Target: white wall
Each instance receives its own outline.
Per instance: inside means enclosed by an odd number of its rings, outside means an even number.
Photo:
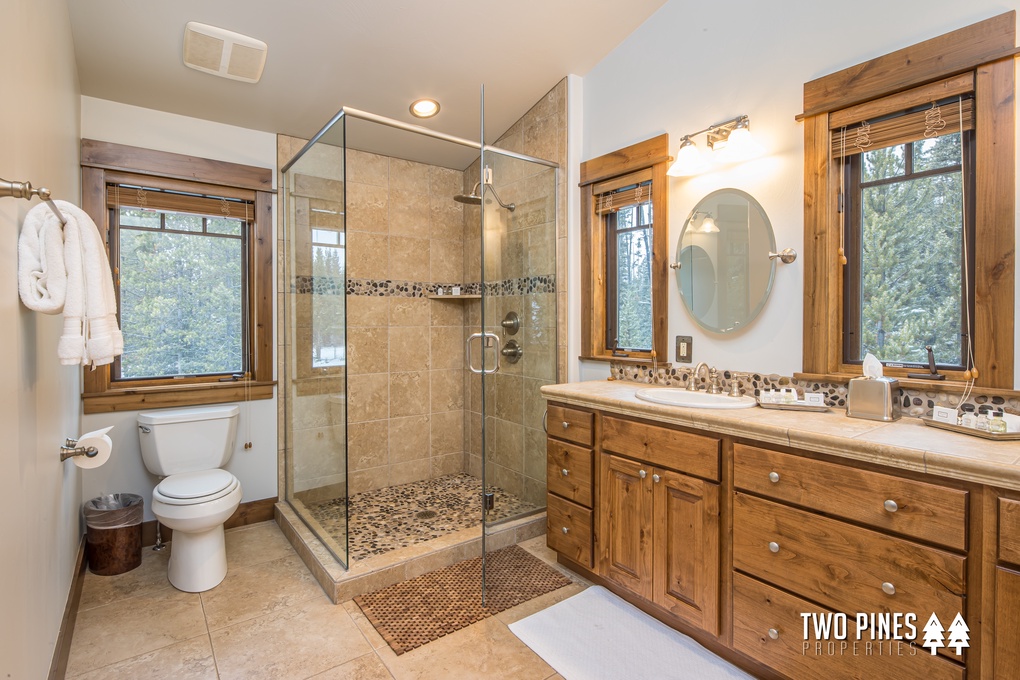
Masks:
[[[269,168],[276,174],[276,135],[113,102],[85,96],[81,98],[81,137],[86,138]],[[151,519],[151,492],[159,479],[146,471],[142,462],[136,424],[137,410],[113,413],[85,415],[82,420],[82,429],[88,431],[112,425],[113,454],[106,465],[83,473],[82,495],[85,500],[104,493],[127,492],[139,494],[145,499],[145,519]],[[247,406],[242,403],[237,442],[234,455],[226,468],[238,478],[244,491],[242,503],[277,496],[277,398],[272,399],[253,401]],[[247,451],[242,448],[250,425],[253,448]]]
[[[17,240],[25,213],[38,202],[2,197],[0,207],[0,353],[5,363],[4,387],[0,394],[0,424],[5,436],[0,492],[5,508],[0,519],[0,613],[0,678],[46,678],[70,585],[79,542],[80,471],[70,463],[60,463],[58,453],[64,437],[79,432],[79,369],[58,365],[56,349],[63,318],[33,313],[20,304],[17,289]],[[15,0],[3,3],[3,17],[0,23],[0,62],[7,64],[0,78],[0,177],[51,188],[54,197],[78,203],[80,189],[78,162],[79,88],[67,7],[64,0]]]
[[[822,2],[763,3],[752,0],[735,0],[721,14],[713,4],[671,0],[584,77],[584,125],[582,159],[586,160],[668,131],[674,157],[682,136],[740,114],[749,115],[754,136],[769,152],[758,160],[692,178],[670,178],[669,257],[673,256],[684,221],[700,198],[717,188],[736,187],[756,197],[770,217],[779,247],[803,251],[803,128],[793,118],[801,111],[804,82],[1018,7],[1020,3],[983,0],[961,3],[951,0],[862,0],[849,6]],[[779,266],[771,298],[760,316],[743,332],[724,335],[703,332],[686,311],[672,277],[669,286],[669,345],[671,358],[676,334],[693,335],[693,359],[728,369],[789,374],[802,369],[803,261]],[[582,361],[581,376],[594,377],[608,374],[608,367]],[[571,278],[571,319],[579,319],[578,276]],[[1016,385],[1020,387],[1020,365],[1017,361]],[[1020,337],[1018,333],[1016,357],[1020,358]],[[569,350],[577,357],[579,343]],[[703,147],[704,135],[695,139]]]

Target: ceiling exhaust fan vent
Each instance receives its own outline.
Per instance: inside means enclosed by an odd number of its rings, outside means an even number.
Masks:
[[[266,43],[248,36],[216,27],[196,22],[189,22],[186,27],[184,36],[183,59],[185,65],[196,70],[230,79],[253,83],[258,82],[264,69],[267,53]]]

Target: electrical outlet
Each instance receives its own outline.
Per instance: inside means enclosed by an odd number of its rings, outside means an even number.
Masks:
[[[692,363],[692,336],[676,336],[676,361],[684,363]]]

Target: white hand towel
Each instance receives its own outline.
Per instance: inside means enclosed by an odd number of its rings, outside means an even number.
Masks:
[[[123,352],[123,338],[116,321],[117,308],[111,269],[103,241],[95,224],[86,213],[73,204],[63,201],[54,201],[68,222],[63,227],[62,270],[66,280],[66,293],[63,298],[64,330],[58,344],[57,353],[62,364],[102,365],[110,363]],[[59,229],[60,223],[45,204],[39,204],[26,215],[26,225],[30,224],[30,218],[44,222],[46,226],[38,230],[42,233],[51,227],[50,221]],[[48,261],[56,268],[55,257]]]
[[[19,293],[24,304],[30,309],[48,314],[57,314],[64,308],[67,280],[64,262],[63,226],[45,203],[40,203],[26,215],[19,239],[18,247],[19,265],[18,269]]]

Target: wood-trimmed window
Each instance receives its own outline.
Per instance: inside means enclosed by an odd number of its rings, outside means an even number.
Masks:
[[[151,239],[154,251],[173,240],[203,257],[227,257],[222,274],[193,285],[219,287],[217,294],[230,300],[213,314],[230,318],[209,320],[223,337],[230,336],[225,351],[196,345],[195,360],[177,370],[158,359],[121,358],[113,364],[84,370],[83,409],[89,413],[229,402],[246,398],[263,399],[273,396],[272,277],[275,264],[272,241],[272,170],[209,160],[90,140],[82,140],[82,206],[99,227],[110,253],[121,313],[125,309],[121,285],[126,285],[129,272],[119,270],[124,256],[131,260],[125,267],[151,266],[151,261],[137,262],[127,252],[137,250],[135,241]],[[131,346],[130,326],[125,329],[125,346]]]
[[[1014,98],[1015,11],[998,16],[804,84],[805,178],[804,377],[842,381],[860,374],[860,366],[846,360],[846,299],[844,267],[840,262],[839,247],[845,247],[848,261],[857,256],[852,240],[842,245],[844,222],[840,209],[841,169],[845,169],[833,141],[839,132],[891,114],[961,97],[973,98],[972,131],[965,158],[971,158],[973,168],[971,265],[973,295],[972,344],[978,386],[1013,389],[1015,145]],[[963,367],[945,372],[950,380],[964,380]],[[885,372],[902,380],[910,369],[890,368]],[[896,143],[894,128],[885,142]],[[942,107],[948,119],[952,105]],[[920,381],[910,386],[933,384]]]
[[[668,192],[666,172],[670,159],[668,153],[668,134],[660,136],[588,161],[581,165],[582,263],[582,359],[649,362],[655,357],[665,362],[668,357],[666,333],[668,265],[666,255]]]

